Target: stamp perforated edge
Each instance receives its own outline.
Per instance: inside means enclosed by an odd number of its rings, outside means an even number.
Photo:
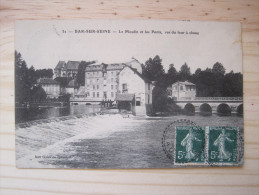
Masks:
[[[237,141],[236,145],[237,153],[237,158],[236,162],[210,162],[209,159],[209,144],[210,142],[209,137],[210,129],[214,127],[223,127],[221,128],[225,127],[226,129],[226,127],[230,128],[230,126],[209,126],[208,137],[208,141],[207,139],[208,144],[207,153],[208,151],[207,156],[207,161],[209,166],[237,166],[242,164],[242,163],[240,164],[240,163],[243,158],[241,155],[241,153],[243,149],[243,144],[240,142],[242,142],[240,135],[239,127],[235,126],[233,126],[237,129],[231,129],[234,131],[236,130],[238,132],[236,133],[237,139],[236,137]]]
[[[176,127],[177,127],[179,126],[175,126],[175,132],[174,136],[175,134],[174,141],[174,154],[173,153],[174,158],[174,165],[177,166],[182,166],[180,165],[185,166],[185,165],[192,166],[202,166],[206,165],[206,149],[205,151],[206,147],[206,128],[204,134],[205,138],[204,142],[204,146],[202,150],[202,151],[204,154],[204,162],[187,162],[179,163],[175,161],[176,160],[176,156],[174,155],[177,155],[176,152],[176,141],[177,131]],[[198,127],[198,129],[203,131],[202,128],[202,127],[195,125],[190,127]],[[185,126],[187,126],[186,124]]]

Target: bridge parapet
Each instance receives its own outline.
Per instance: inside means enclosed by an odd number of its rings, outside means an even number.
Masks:
[[[195,97],[194,100],[204,101],[208,100],[221,101],[243,101],[243,97]]]

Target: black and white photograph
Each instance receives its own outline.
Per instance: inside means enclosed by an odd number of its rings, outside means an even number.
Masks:
[[[163,20],[55,20],[31,21],[15,21],[15,107],[16,167],[21,168],[70,168],[95,169],[201,167],[216,166],[241,166],[243,162],[243,136],[244,132],[243,109],[243,84],[241,30],[241,24],[236,22],[175,21]]]

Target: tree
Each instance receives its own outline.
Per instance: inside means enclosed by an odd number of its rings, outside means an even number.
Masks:
[[[30,99],[30,89],[31,89],[33,85],[28,79],[29,70],[28,70],[26,62],[23,60],[21,54],[16,51],[15,52],[15,87],[16,101],[21,103],[26,102],[28,102]]]
[[[52,78],[54,74],[53,71],[53,69],[37,69],[39,70],[35,70],[37,71],[35,72],[37,76],[37,78]]]
[[[78,68],[78,71],[76,79],[77,83],[81,86],[84,86],[85,84],[85,71],[87,64],[87,62],[83,61],[81,61]]]
[[[191,75],[190,68],[185,62],[184,65],[183,64],[179,72],[178,80],[183,81],[189,80]]]
[[[95,61],[85,62],[87,61],[81,61],[78,68],[78,71],[77,75],[76,80],[80,87],[81,86],[85,86],[85,70],[87,66],[93,63],[95,63]]]
[[[167,86],[171,85],[172,84],[177,81],[178,72],[177,71],[174,66],[174,64],[170,64],[169,67],[166,77],[167,77]]]
[[[33,66],[31,66],[28,70],[28,74],[27,79],[29,83],[29,84],[32,88],[33,86],[37,81],[38,77],[37,78],[36,72]]]
[[[199,75],[201,72],[202,71],[201,68],[197,68],[195,72],[195,73],[190,76],[189,81],[195,84],[198,82],[199,76]]]
[[[46,99],[47,97],[47,95],[44,89],[40,86],[36,86],[32,89],[31,93],[31,97],[30,95],[32,101],[36,102],[40,102]]]
[[[225,69],[223,65],[221,63],[217,62],[213,65],[212,71],[213,73],[220,74],[224,75],[225,73]]]
[[[53,74],[53,70],[51,69],[45,69],[35,70],[33,66],[32,65],[29,69],[26,64],[25,60],[23,60],[22,56],[19,52],[15,51],[15,94],[16,102],[23,103],[38,99],[42,100],[42,99],[46,98],[44,89],[38,87],[37,84],[37,79],[43,77],[45,77],[52,78]]]
[[[197,77],[196,88],[197,96],[200,97],[216,97],[221,96],[221,90],[220,88],[222,85],[221,79],[219,78],[214,73],[204,70],[206,71],[201,71],[198,78]]]
[[[159,86],[155,86],[152,93],[153,104],[153,108],[155,112],[162,112],[166,111],[167,107],[167,94],[166,90]]]
[[[195,75],[198,76],[200,74],[201,70],[201,68],[197,68],[195,72]]]
[[[243,75],[240,73],[234,73],[232,70],[231,72],[225,75],[222,87],[223,87],[222,91],[222,95],[226,97],[242,97],[243,95]]]
[[[162,61],[160,57],[157,55],[153,58],[154,59],[150,58],[145,62],[145,67],[143,73],[149,80],[154,81],[159,81],[165,74],[165,72],[162,65]]]
[[[212,69],[211,68],[207,68],[206,67],[205,72],[212,72]]]

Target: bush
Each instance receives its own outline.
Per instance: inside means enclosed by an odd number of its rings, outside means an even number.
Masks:
[[[163,112],[167,111],[167,95],[166,90],[165,90],[162,88],[158,86],[155,86],[153,90],[153,94],[152,92],[153,98],[153,108],[154,112]]]

